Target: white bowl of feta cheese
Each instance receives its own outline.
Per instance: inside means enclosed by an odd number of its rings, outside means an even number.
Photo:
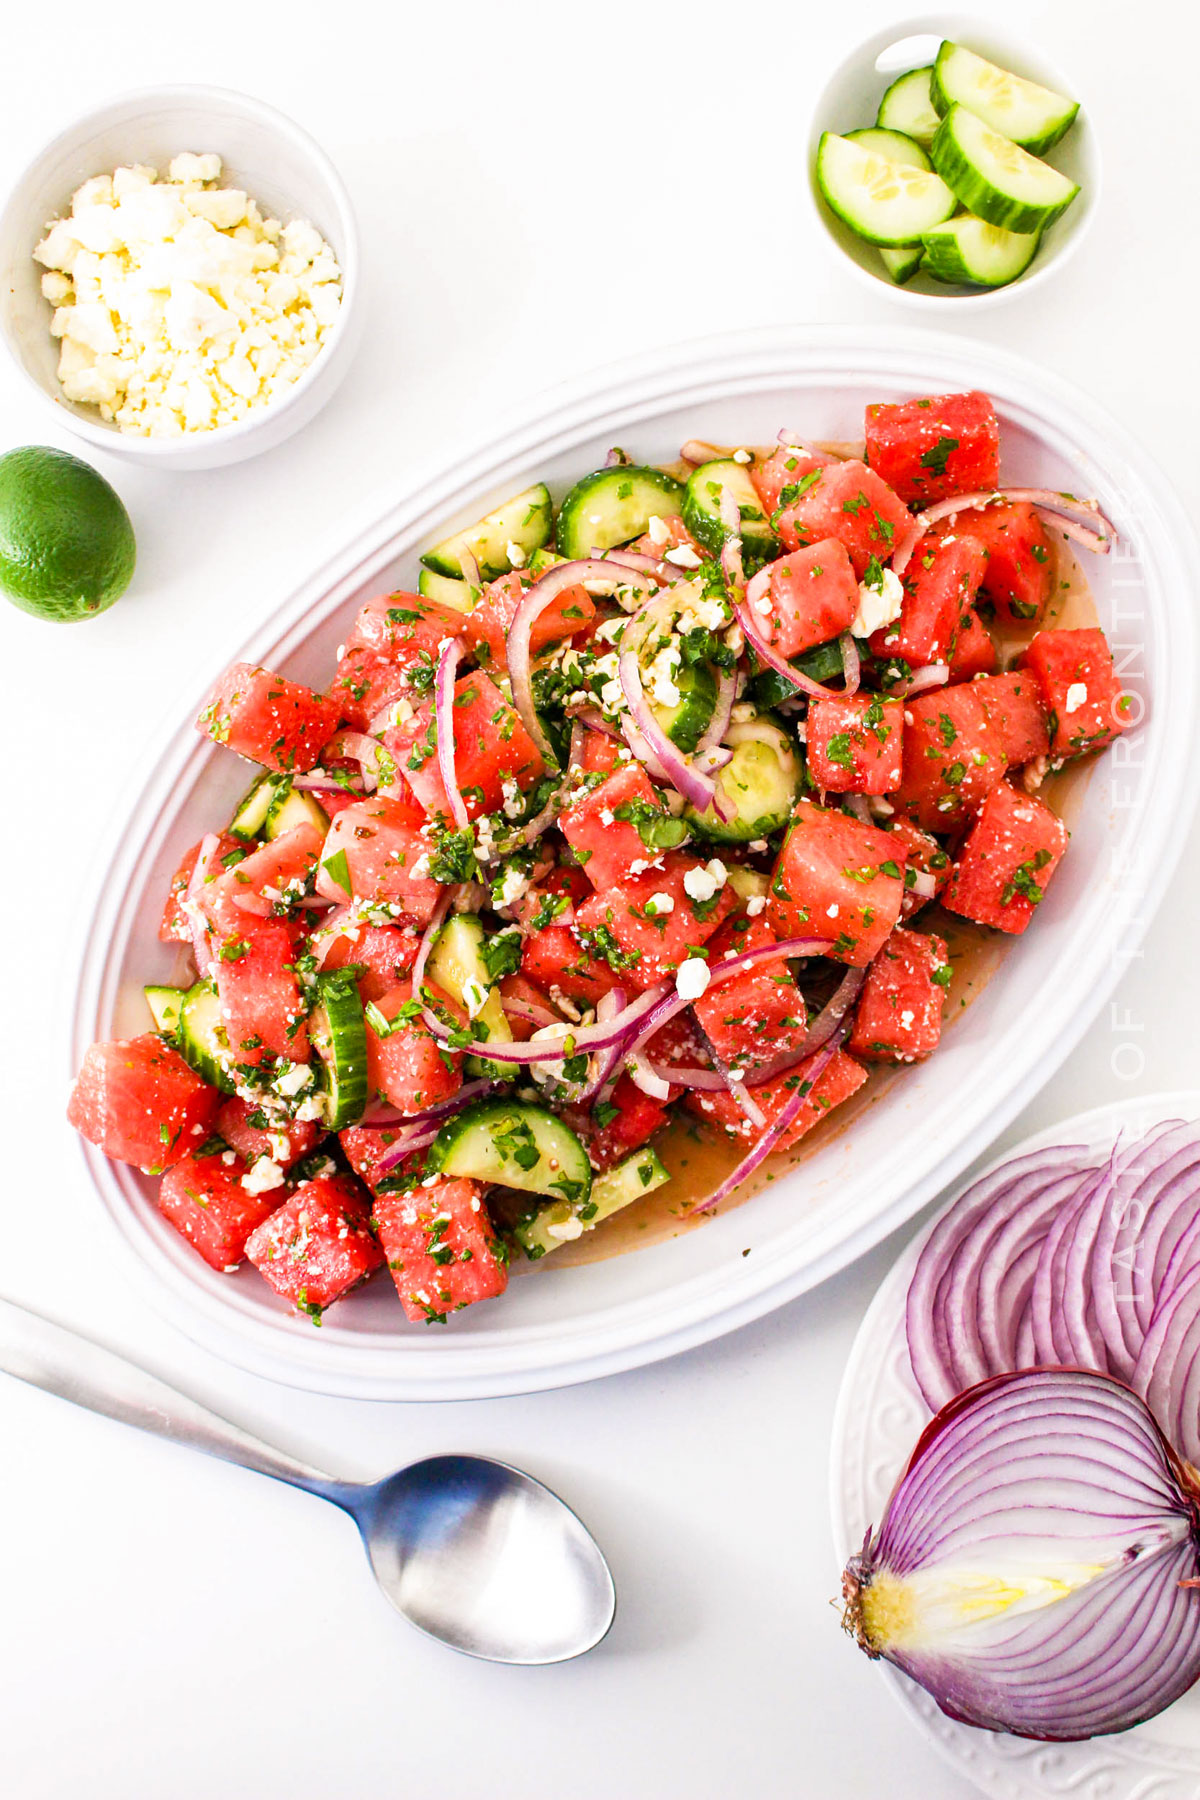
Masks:
[[[254,98],[217,88],[181,86],[130,94],[81,119],[47,146],[19,180],[0,218],[0,330],[21,371],[55,407],[58,421],[98,448],[161,468],[204,469],[231,464],[280,443],[315,415],[347,372],[360,327],[358,228],[341,177],[316,143],[290,119]]]

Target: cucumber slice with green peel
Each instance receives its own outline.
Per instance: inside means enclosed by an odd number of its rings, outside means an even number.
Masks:
[[[536,1260],[589,1231],[608,1217],[670,1180],[669,1173],[653,1150],[644,1147],[611,1169],[594,1177],[588,1202],[582,1207],[559,1199],[528,1213],[514,1228],[514,1234],[530,1260]]]
[[[827,205],[853,232],[870,243],[892,248],[919,243],[923,232],[951,217],[956,208],[955,194],[939,174],[890,161],[842,136],[827,132],[822,135],[817,153],[816,178],[818,187]]]
[[[711,806],[701,812],[689,805],[683,814],[699,835],[716,842],[744,842],[765,838],[789,822],[802,784],[802,766],[794,744],[786,732],[765,716],[729,727],[722,741],[733,749],[732,759],[716,776],[717,787],[733,807],[733,817],[722,820]]]
[[[693,752],[713,716],[718,689],[717,679],[711,664],[702,663],[680,667],[675,673],[675,684],[681,695],[679,703],[673,707],[657,706],[653,708],[654,716],[669,738],[685,753]]]
[[[308,1020],[309,1041],[324,1071],[322,1098],[324,1121],[329,1131],[338,1131],[360,1120],[368,1099],[366,1026],[362,999],[355,981],[339,971],[317,977],[317,996]]]
[[[230,834],[248,843],[260,835],[273,802],[281,791],[285,793],[291,788],[291,777],[285,774],[267,774],[257,779],[239,803],[228,826]]]
[[[550,492],[543,482],[524,490],[473,525],[448,537],[421,557],[422,564],[435,573],[449,577],[462,577],[461,553],[465,550],[475,557],[483,580],[491,580],[507,572],[511,566],[508,544],[516,544],[527,559],[536,550],[548,543],[552,535],[553,513]]]
[[[904,285],[913,277],[921,265],[924,257],[924,248],[923,244],[896,249],[880,248],[879,254],[886,272],[891,280],[897,285]]]
[[[847,140],[901,165],[927,170],[932,166],[924,148],[914,139],[899,131],[876,126],[863,128],[844,134]]]
[[[479,597],[479,591],[461,578],[441,575],[428,568],[422,568],[418,578],[418,594],[463,613],[471,611]]]
[[[1040,233],[1019,234],[991,224],[970,215],[961,215],[926,233],[923,240],[929,273],[940,281],[991,288],[1006,285],[1019,277],[1031,263],[1040,243]]]
[[[902,74],[888,87],[879,105],[876,122],[877,127],[900,133],[912,139],[927,150],[939,125],[939,115],[934,105],[931,93],[933,66],[928,65]]]
[[[189,1065],[211,1085],[226,1093],[236,1092],[231,1072],[233,1059],[215,985],[211,980],[198,981],[184,994],[180,1006],[176,1035],[177,1047]]]
[[[329,830],[329,818],[314,796],[304,790],[294,788],[289,781],[277,789],[270,805],[262,827],[262,836],[268,841],[276,839],[304,824],[311,825],[324,836]]]
[[[455,914],[447,920],[434,944],[427,962],[427,976],[460,1006],[472,1020],[475,1037],[489,1042],[512,1043],[512,1031],[484,955],[488,935],[477,915]],[[467,1073],[514,1080],[519,1070],[512,1064],[499,1064],[472,1057],[467,1059]]]
[[[719,555],[728,535],[721,517],[722,496],[728,494],[736,505],[741,523],[744,562],[749,570],[779,553],[780,543],[770,525],[746,466],[730,459],[703,463],[693,471],[687,483],[681,508],[683,523],[694,538],[713,555]]]
[[[154,1019],[156,1029],[165,1036],[174,1038],[178,1030],[181,1008],[188,990],[162,985],[146,985],[143,992]]]
[[[468,1178],[562,1199],[577,1209],[585,1208],[592,1189],[592,1169],[582,1142],[566,1122],[540,1104],[493,1097],[475,1103],[448,1121],[427,1153],[426,1174]]]
[[[536,578],[545,573],[551,568],[567,560],[548,547],[543,547],[534,552],[529,559],[528,566],[529,573]]]
[[[559,513],[556,541],[558,551],[567,560],[590,557],[593,548],[606,550],[629,542],[646,532],[651,517],[679,515],[685,494],[682,485],[663,471],[646,466],[628,465],[600,470],[586,476],[567,493]]]
[[[1027,234],[1040,232],[1061,215],[1081,191],[1075,182],[997,132],[960,104],[951,105],[935,136],[931,152],[935,167],[969,213],[1012,232]],[[923,229],[930,230],[943,221],[935,220]]]
[[[842,674],[844,665],[840,641],[835,639],[790,659],[791,665],[811,678],[824,684]],[[748,696],[764,713],[797,695],[797,689],[772,668],[766,668],[753,678]],[[864,639],[855,639],[862,659],[870,657],[869,642]]]
[[[966,107],[987,125],[1035,155],[1042,155],[1066,134],[1079,112],[1078,102],[999,67],[961,45],[944,40],[935,61],[930,94],[937,112],[944,115],[956,103]]]

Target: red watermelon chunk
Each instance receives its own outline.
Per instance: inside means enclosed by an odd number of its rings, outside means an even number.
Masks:
[[[408,666],[395,662],[385,655],[356,644],[345,651],[338,661],[334,679],[330,685],[330,697],[339,705],[341,721],[355,730],[365,731],[381,712],[403,698],[412,703],[417,695],[410,682]]]
[[[1037,634],[1021,660],[1037,681],[1049,716],[1050,752],[1057,758],[1070,759],[1096,750],[1135,723],[1132,699],[1123,693],[1104,634],[1100,629],[1048,630]]]
[[[848,1048],[853,1055],[868,1061],[903,1063],[924,1059],[936,1049],[940,1040],[943,1003],[950,975],[945,941],[938,937],[900,929],[893,932],[868,971],[858,1004]]]
[[[639,821],[650,832],[655,822],[665,820],[665,811],[642,766],[632,759],[562,813],[557,823],[580,862],[592,888],[602,892],[631,874],[638,863],[644,865],[660,856],[662,851],[648,846],[638,830]]]
[[[414,1007],[411,981],[403,982],[373,1002],[373,1013],[390,1023],[390,1030],[383,1032],[379,1018],[367,1013],[367,1061],[369,1092],[407,1115],[415,1115],[453,1096],[462,1085],[461,1054],[445,1049]],[[429,982],[427,986],[445,1006],[451,1002]]]
[[[897,789],[901,779],[904,708],[901,701],[864,693],[810,702],[807,722],[806,749],[809,772],[820,790],[882,795]]]
[[[311,880],[325,839],[313,824],[305,823],[263,844],[219,874],[212,884],[213,894],[244,911],[263,917],[269,917],[294,906],[310,888]]]
[[[276,1293],[315,1318],[361,1283],[383,1262],[383,1253],[368,1227],[368,1215],[362,1191],[350,1177],[324,1176],[300,1184],[282,1205],[254,1230],[246,1242],[245,1253]]]
[[[430,1187],[418,1186],[405,1193],[377,1193],[373,1205],[373,1222],[406,1316],[414,1323],[441,1323],[452,1312],[503,1292],[507,1284],[507,1264],[485,1208],[482,1184],[472,1180],[444,1179]]]
[[[456,780],[470,818],[499,811],[504,803],[506,783],[514,782],[522,791],[532,787],[545,771],[544,760],[512,704],[483,670],[477,670],[456,682],[453,708],[454,766]],[[386,733],[384,741],[404,779],[429,816],[450,819],[449,802],[440,771],[434,703],[428,699],[409,724]]]
[[[865,424],[866,460],[906,503],[924,506],[936,500],[961,493],[995,490],[999,481],[999,426],[992,401],[985,393],[977,392],[936,396],[899,403],[880,403],[867,406]]]
[[[587,1146],[590,1163],[597,1170],[602,1171],[612,1167],[646,1143],[670,1116],[665,1105],[639,1088],[627,1074],[622,1073],[606,1102],[607,1109],[601,1122],[594,1113],[588,1113],[576,1121],[579,1132]]]
[[[765,513],[777,532],[790,525],[791,510],[809,478],[827,465],[828,458],[790,446],[781,446],[768,458],[750,466],[749,472]]]
[[[1069,834],[1061,820],[1043,802],[1002,782],[988,797],[955,862],[952,878],[943,898],[943,905],[950,911],[1011,934],[1021,934],[1029,925],[1067,846]]]
[[[197,729],[247,759],[271,770],[303,772],[313,769],[338,722],[339,702],[255,665],[240,663],[233,665],[216,684],[196,722]]]
[[[989,675],[998,668],[998,656],[994,642],[974,606],[965,608],[960,617],[959,628],[950,659],[950,673],[949,680],[951,684],[968,681],[979,675]]]
[[[977,813],[988,793],[1002,780],[1007,763],[1005,744],[1000,729],[987,712],[976,683],[945,688],[906,700],[903,777],[896,798],[910,817],[928,831],[950,831]]]
[[[293,932],[284,921],[241,913],[224,925],[214,945],[212,968],[231,1055],[236,1064],[259,1065],[266,1057],[277,1057],[300,1063],[309,1061],[306,1005],[295,974],[296,944]]]
[[[786,548],[790,550],[835,537],[847,547],[857,580],[863,579],[872,556],[884,562],[891,558],[901,534],[912,523],[907,508],[886,483],[861,461],[850,460],[825,465],[782,517],[778,529]]]
[[[743,1071],[756,1069],[803,1043],[807,1027],[805,1004],[785,959],[763,961],[707,990],[692,1006],[696,1017],[714,1051],[728,1065]],[[728,923],[712,942],[710,962],[714,964],[723,958],[766,947],[775,942],[774,933],[759,919],[737,934]]]
[[[67,1120],[81,1135],[111,1158],[154,1172],[171,1167],[209,1136],[223,1096],[205,1083],[173,1048],[152,1032],[129,1040],[95,1043],[86,1051],[68,1103]]]
[[[534,578],[523,572],[511,571],[486,585],[481,598],[464,624],[464,632],[480,664],[502,670],[507,666],[506,647],[513,620],[523,597],[534,584]],[[573,636],[586,628],[596,617],[596,606],[582,585],[575,585],[564,590],[544,607],[532,625],[528,642],[534,654],[551,644]]]
[[[661,866],[627,878],[604,893],[597,893],[577,910],[574,930],[585,947],[614,965],[620,986],[640,992],[675,974],[692,949],[703,946],[736,904],[736,897],[727,883],[715,886],[714,891],[697,896],[688,892],[689,882],[698,883],[707,866],[687,853],[673,851],[663,856]]]
[[[316,880],[316,891],[328,898],[390,904],[401,914],[421,925],[431,918],[443,888],[428,875],[431,847],[413,821],[413,808],[404,801],[376,796],[344,808],[332,822],[322,852]]]
[[[369,600],[358,612],[344,647],[346,653],[358,648],[376,654],[400,666],[420,664],[430,667],[435,663],[441,643],[462,633],[465,615],[438,602],[416,594],[398,591]]]
[[[190,1155],[166,1172],[156,1200],[160,1211],[212,1268],[221,1273],[232,1272],[243,1260],[248,1236],[271,1214],[278,1202],[278,1188],[257,1192],[243,1185],[248,1172],[245,1162],[232,1150],[225,1150],[217,1143],[207,1153]]]
[[[769,587],[753,604],[754,619],[770,644],[783,657],[789,659],[848,631],[858,609],[859,595],[854,569],[845,545],[833,536],[787,554],[770,565]]]
[[[951,869],[950,858],[936,838],[901,814],[880,824],[902,850],[905,860],[905,893],[900,916],[906,920],[937,896],[949,880]]]
[[[309,1153],[324,1136],[324,1129],[314,1121],[288,1120],[277,1124],[251,1123],[262,1116],[250,1102],[238,1096],[225,1101],[215,1119],[215,1132],[249,1164],[265,1157],[285,1170]]]
[[[604,959],[590,953],[567,928],[552,924],[530,934],[523,944],[521,969],[526,978],[553,999],[562,996],[579,1007],[591,1007],[620,983],[621,979]]]
[[[1040,620],[1054,586],[1054,560],[1052,548],[1038,513],[1031,504],[995,502],[962,516],[967,530],[985,546],[987,563],[980,592],[993,603],[999,616],[1017,624]]]
[[[1050,745],[1049,719],[1038,680],[1032,672],[1017,670],[1005,674],[982,677],[974,683],[972,691],[980,698],[986,714],[997,727],[1004,741],[1006,759],[1008,767],[1021,766],[1049,753]]]
[[[898,921],[904,890],[904,851],[891,836],[844,813],[800,799],[771,880],[766,918],[778,938],[819,938],[827,941],[826,955],[856,967],[870,962]]]
[[[986,568],[986,554],[980,541],[969,534],[928,532],[920,539],[905,571],[903,608],[898,619],[873,633],[870,642],[873,653],[883,659],[902,659],[912,670],[949,661],[956,638],[969,615]]]
[[[191,944],[193,940],[193,928],[182,906],[200,851],[202,840],[187,851],[172,877],[158,934],[161,942],[178,941]],[[223,872],[226,858],[241,859],[245,853],[245,845],[228,833],[222,833],[212,859],[208,882],[214,882]]]
[[[319,939],[323,954],[321,967],[328,970],[350,967],[357,969],[357,985],[364,1001],[373,1001],[399,984],[412,969],[421,939],[411,926],[370,925],[354,915],[350,908],[344,908],[326,917]],[[314,936],[314,949],[319,940]]]

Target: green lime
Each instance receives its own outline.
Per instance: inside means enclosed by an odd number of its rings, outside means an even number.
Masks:
[[[14,449],[0,457],[0,588],[17,606],[43,619],[68,622],[92,617],[110,607],[127,588],[137,559],[134,531],[124,505],[110,484],[88,464],[65,452],[44,445]]]

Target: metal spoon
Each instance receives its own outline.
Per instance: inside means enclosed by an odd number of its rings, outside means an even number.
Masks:
[[[486,1660],[523,1665],[550,1664],[579,1656],[603,1640],[615,1615],[615,1587],[603,1554],[578,1517],[551,1490],[521,1471],[489,1458],[463,1455],[431,1456],[372,1484],[339,1482],[262,1441],[108,1348],[7,1300],[0,1299],[0,1369],[81,1406],[296,1486],[342,1508],[357,1522],[378,1584],[391,1604],[422,1632],[460,1651]]]

